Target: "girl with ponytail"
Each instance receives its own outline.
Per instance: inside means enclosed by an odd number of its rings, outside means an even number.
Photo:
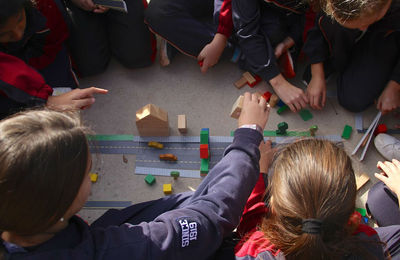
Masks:
[[[235,250],[236,259],[373,259],[385,259],[384,251],[377,232],[372,228],[362,223],[360,214],[354,212],[356,196],[356,183],[351,161],[345,151],[328,141],[311,139],[298,141],[283,148],[276,154],[269,174],[267,188],[262,173],[247,203],[238,231],[242,241],[236,245]],[[399,234],[399,227],[395,227],[393,231]],[[265,192],[267,198],[264,203]]]

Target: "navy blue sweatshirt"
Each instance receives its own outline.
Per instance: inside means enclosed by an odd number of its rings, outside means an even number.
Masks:
[[[103,228],[97,227],[90,227],[82,220],[76,216],[71,219],[68,227],[50,240],[28,251],[22,248],[9,250],[15,252],[6,255],[6,259],[50,259],[54,260],[73,259],[110,259],[114,260],[127,259],[207,259],[213,256],[223,240],[238,224],[248,197],[257,182],[259,171],[259,161],[260,155],[258,147],[262,139],[262,135],[257,131],[250,129],[236,129],[233,143],[226,149],[223,159],[213,168],[194,193],[185,202],[183,206],[160,215],[151,222],[143,222],[138,225],[125,224]]]

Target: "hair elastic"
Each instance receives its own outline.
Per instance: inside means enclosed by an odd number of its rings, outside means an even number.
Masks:
[[[318,219],[304,219],[302,222],[302,229],[301,229],[303,233],[314,234],[319,234],[321,233],[322,221]]]

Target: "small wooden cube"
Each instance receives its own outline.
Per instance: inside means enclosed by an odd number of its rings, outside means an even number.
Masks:
[[[181,133],[187,133],[187,124],[186,115],[178,115],[178,131]]]
[[[164,194],[165,194],[167,195],[172,193],[172,184],[163,184],[163,190]]]
[[[156,180],[154,176],[150,174],[149,174],[144,178],[146,179],[144,179],[147,184],[149,185],[153,185],[154,184]]]
[[[246,85],[247,83],[247,79],[243,77],[242,76],[239,80],[234,83],[234,84],[236,87],[236,88],[240,89]]]
[[[239,96],[232,107],[231,114],[229,115],[233,118],[238,119],[240,115],[242,109],[244,97],[242,94],[241,96]]]
[[[98,178],[98,174],[96,173],[90,173],[90,178],[92,183],[96,183]]]
[[[279,97],[275,94],[272,94],[269,100],[269,103],[270,107],[275,107],[279,101]]]

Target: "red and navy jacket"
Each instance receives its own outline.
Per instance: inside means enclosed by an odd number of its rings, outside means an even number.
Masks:
[[[268,24],[273,24],[280,27],[281,33],[291,37],[295,41],[297,49],[300,49],[302,45],[302,34],[304,29],[305,15],[308,7],[299,0],[232,0],[234,30],[240,46],[250,70],[258,75],[262,78],[267,81],[275,77],[280,73],[274,52],[275,46],[270,42],[271,35],[266,35],[269,33],[264,31],[261,24],[264,20],[268,20]],[[269,9],[269,11],[278,14],[273,17],[264,17],[261,9]],[[281,28],[286,27],[284,31]]]
[[[266,189],[262,172],[260,174],[259,179],[248,200],[243,213],[240,224],[237,229],[237,233],[241,236],[241,241],[234,248],[236,260],[248,260],[261,259],[266,260],[285,259],[284,254],[264,236],[264,233],[258,229],[263,219],[268,211],[264,201],[265,191]],[[372,228],[363,224],[359,224],[353,235],[357,236],[366,241],[366,249],[378,259],[385,259],[383,252],[382,246],[374,241],[380,241],[376,231]],[[361,215],[357,212],[351,216],[357,219],[351,222],[361,223]],[[367,241],[371,241],[373,243],[368,243]]]
[[[214,18],[215,22],[218,26],[217,29],[217,33],[220,33],[224,35],[228,38],[231,36],[233,28],[232,11],[232,0],[215,0],[214,3]]]
[[[14,43],[0,44],[0,95],[8,98],[24,106],[32,106],[44,104],[53,91],[52,87],[48,85],[39,70],[44,69],[48,66],[55,60],[58,53],[62,50],[63,46],[69,35],[69,31],[62,12],[60,8],[54,0],[37,0],[34,8],[26,10],[26,15],[27,23],[23,38],[19,41]]]
[[[337,55],[347,55],[346,46],[343,46],[343,39],[339,39],[338,35],[344,38],[353,46],[361,32],[356,29],[349,29],[345,28],[331,18],[324,14],[321,13],[317,15],[315,26],[308,31],[306,41],[303,50],[312,65],[313,64],[323,62],[332,57],[338,59],[342,59]],[[375,23],[368,27],[367,31],[375,33],[382,34],[384,38],[395,32],[400,33],[400,0],[393,0],[389,9],[383,18]],[[393,71],[390,79],[400,83],[400,58]],[[335,44],[338,40],[342,44]]]

